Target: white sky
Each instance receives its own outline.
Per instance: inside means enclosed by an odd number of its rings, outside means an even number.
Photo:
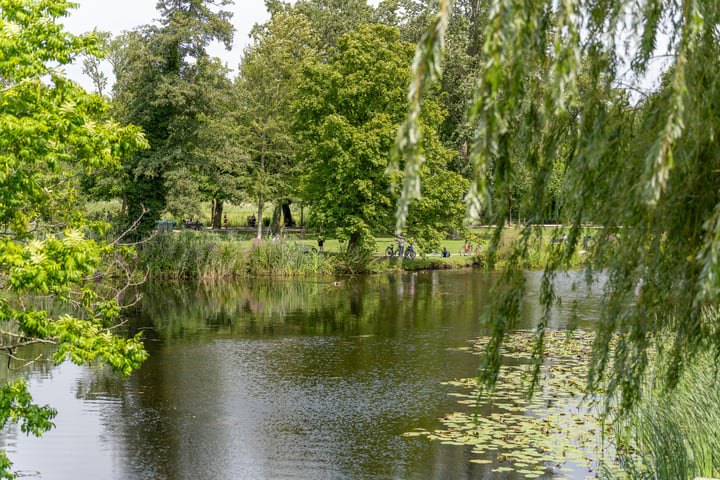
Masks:
[[[111,32],[116,35],[125,30],[130,30],[138,26],[153,23],[159,16],[155,8],[156,0],[72,0],[80,6],[71,12],[70,16],[61,20],[68,32],[79,34],[96,29]],[[213,45],[208,52],[225,62],[232,72],[236,72],[242,56],[243,49],[249,42],[249,33],[255,23],[263,23],[269,19],[263,0],[235,0],[235,4],[225,9],[233,12],[232,22],[235,30],[233,50],[227,52],[222,45]],[[64,68],[68,76],[82,85],[88,90],[93,90],[92,84],[88,78],[83,78],[81,65],[73,65]],[[109,68],[105,72],[109,79],[108,91],[113,81]],[[368,4],[377,5],[380,0],[368,0]]]
[[[71,15],[61,20],[67,30],[77,35],[97,28],[104,31],[109,31],[116,35],[125,30],[130,30],[138,26],[152,23],[159,16],[155,10],[156,0],[73,0],[80,7],[71,11]],[[227,52],[222,45],[212,45],[208,52],[224,61],[231,72],[231,76],[235,75],[242,56],[242,51],[249,42],[249,34],[254,24],[263,23],[269,19],[263,0],[235,0],[235,5],[226,8],[233,12],[232,22],[235,29],[233,50]],[[93,83],[82,74],[82,68],[80,64],[64,67],[68,76],[79,83],[89,91],[94,91]],[[658,73],[667,67],[661,62],[652,65],[648,75],[639,81],[641,88],[650,88],[657,81]],[[110,81],[104,92],[109,93],[114,80],[108,64],[104,71]],[[638,81],[628,77],[623,80],[637,85]],[[368,4],[377,5],[380,0],[368,0]]]

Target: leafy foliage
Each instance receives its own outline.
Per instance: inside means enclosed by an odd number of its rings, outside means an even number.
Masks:
[[[0,298],[0,351],[15,360],[24,346],[39,343],[57,345],[56,362],[69,358],[78,364],[101,360],[127,377],[147,356],[138,336],[127,340],[113,334],[119,319],[119,292],[105,296],[95,283],[119,266],[125,267],[124,256],[129,252],[88,239],[81,233],[82,217],[77,205],[76,174],[98,168],[118,168],[121,157],[147,145],[138,127],[121,127],[104,116],[107,106],[98,95],[90,95],[58,73],[54,66],[66,64],[78,55],[94,53],[97,39],[94,35],[78,37],[63,32],[56,20],[65,15],[72,4],[65,2],[2,0],[0,4],[0,178]],[[52,427],[53,409],[34,405],[22,378],[0,389],[0,424],[20,422],[22,432],[40,435]],[[36,296],[50,297],[64,304],[71,312],[58,317],[45,310],[36,310],[28,300]],[[11,464],[3,451],[0,455],[0,476],[9,477]]]
[[[295,128],[303,146],[299,153],[307,166],[304,190],[305,202],[312,207],[315,224],[325,230],[335,230],[338,238],[349,240],[348,248],[373,251],[373,231],[391,231],[393,208],[397,195],[392,184],[401,180],[402,174],[390,165],[395,133],[404,114],[405,90],[412,47],[401,41],[396,28],[379,25],[364,25],[340,39],[336,53],[325,62],[317,63],[306,70],[304,79],[299,88],[298,115]],[[434,104],[424,117],[422,127],[430,140],[424,150],[432,160],[423,168],[423,175],[431,179],[426,185],[427,202],[416,206],[410,233],[424,236],[428,245],[437,244],[436,233],[423,228],[434,224],[439,229],[451,226],[454,212],[464,191],[462,179],[444,170],[450,154],[437,140],[434,130],[442,118],[442,111]],[[436,223],[442,217],[448,221]]]
[[[227,0],[217,2],[206,0],[169,0],[159,2],[158,7],[162,17],[159,26],[149,25],[125,34],[121,40],[115,43],[114,64],[117,81],[113,88],[115,115],[123,124],[132,123],[144,128],[151,148],[124,160],[123,192],[130,222],[142,217],[137,234],[142,235],[151,230],[165,209],[168,196],[173,194],[190,204],[182,213],[177,206],[176,213],[181,214],[193,209],[204,179],[213,177],[204,175],[208,153],[202,149],[212,147],[202,140],[201,133],[205,120],[211,116],[218,103],[218,91],[229,87],[224,68],[218,60],[210,57],[205,50],[212,41],[217,40],[229,47],[232,39],[232,27],[229,21],[229,13],[217,8],[228,4]],[[178,183],[178,179],[189,180],[194,184]]]
[[[336,228],[338,238],[349,239],[352,246],[366,247],[365,243],[371,242],[373,225],[386,225],[391,214],[392,200],[389,181],[385,174],[396,126],[402,116],[404,100],[404,89],[411,46],[400,43],[398,30],[387,27],[366,25],[340,39],[337,53],[326,62],[318,63],[307,70],[300,91],[298,118],[296,130],[306,146],[303,155],[310,166],[306,180],[305,194],[307,203],[312,206],[320,226],[330,229]]]
[[[589,282],[598,270],[606,272],[608,278],[589,383],[596,390],[609,363],[615,366],[607,399],[620,397],[626,409],[638,400],[650,349],[657,347],[672,360],[667,383],[672,387],[699,351],[719,351],[720,337],[701,317],[702,308],[718,301],[720,236],[717,151],[717,82],[718,24],[720,17],[715,1],[668,3],[651,0],[628,12],[623,1],[570,0],[559,2],[497,0],[490,2],[482,35],[482,67],[469,109],[469,119],[474,129],[470,155],[474,175],[467,201],[471,218],[487,214],[498,220],[498,234],[511,207],[512,188],[523,163],[531,167],[527,229],[515,246],[515,259],[507,267],[488,317],[493,333],[481,377],[491,384],[496,380],[498,351],[503,335],[514,326],[524,282],[520,267],[535,226],[555,207],[571,226],[561,254],[548,261],[541,297],[545,312],[538,328],[535,360],[539,367],[543,356],[543,337],[552,304],[557,301],[553,287],[553,276],[579,247],[582,224],[590,221],[603,227],[590,254]],[[399,145],[408,158],[407,177],[399,217],[402,222],[407,202],[417,196],[418,137],[414,131],[423,85],[435,77],[440,66],[439,53],[449,14],[449,2],[439,1],[437,15],[418,49],[411,92],[411,111]],[[636,74],[647,73],[662,28],[668,28],[671,63],[660,88],[632,104],[630,95],[622,89],[623,43],[630,37],[638,47],[629,54]],[[565,191],[561,205],[552,205],[547,195],[558,159],[563,159]],[[612,353],[609,348],[611,336],[619,335],[618,348]],[[669,334],[670,343],[661,340],[660,334]],[[514,153],[523,152],[520,163]]]
[[[355,30],[362,25],[372,23],[373,17],[373,8],[367,4],[367,0],[301,0],[294,3],[292,7],[285,3],[285,8],[304,16],[309,22],[315,34],[319,48],[326,53],[334,50],[338,41],[342,36]]]
[[[28,392],[24,380],[20,379],[0,387],[0,428],[3,428],[10,421],[14,422],[21,421],[21,430],[25,433],[32,433],[37,436],[41,436],[45,432],[46,432],[55,426],[50,421],[58,414],[55,410],[47,406],[42,407],[32,404],[32,398]]]

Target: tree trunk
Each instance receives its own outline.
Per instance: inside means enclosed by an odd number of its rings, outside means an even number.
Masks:
[[[285,227],[294,227],[295,225],[290,208],[291,201],[287,199],[281,200],[281,206],[283,219],[283,223]]]
[[[212,229],[222,229],[223,200],[221,200],[214,199],[213,202]]]
[[[262,231],[263,217],[262,217],[264,202],[263,196],[259,194],[258,202],[257,227],[257,239],[260,240],[262,239]]]
[[[360,235],[356,233],[351,233],[348,242],[348,253],[354,253],[358,248],[360,244]]]
[[[260,177],[259,179],[261,188],[265,187],[264,181],[265,167],[265,146],[266,135],[265,124],[263,124],[262,137],[262,145],[260,157]],[[263,220],[262,213],[265,199],[262,192],[258,196],[258,204],[257,227],[257,239],[261,241],[262,237]]]
[[[280,217],[281,211],[280,204],[277,204],[273,210],[273,213],[271,221],[271,230],[274,235],[280,232]]]

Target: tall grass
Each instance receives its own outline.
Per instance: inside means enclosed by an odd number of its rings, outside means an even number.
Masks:
[[[292,240],[280,239],[261,240],[253,240],[247,250],[248,266],[248,273],[259,275],[274,275],[287,276],[317,274],[329,274],[333,272],[333,267],[328,257],[311,251],[309,246]]]
[[[640,406],[616,424],[616,440],[622,472],[606,473],[607,478],[651,479],[664,480],[691,480],[697,477],[720,477],[720,380],[716,352],[707,352],[699,357],[687,370],[676,389],[669,393],[660,389],[648,393]],[[717,314],[713,314],[715,323],[720,318]]]
[[[262,275],[278,275],[287,276],[332,273],[331,263],[324,256],[308,251],[307,247],[297,242],[284,240],[249,241],[237,236],[219,236],[201,232],[185,231],[180,233],[160,234],[142,246],[139,250],[138,259],[140,267],[147,272],[151,278],[164,279],[198,278],[205,279],[229,278],[251,274]]]

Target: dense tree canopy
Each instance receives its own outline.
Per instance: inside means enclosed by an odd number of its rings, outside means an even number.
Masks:
[[[103,276],[116,274],[113,269],[124,252],[114,247],[84,237],[82,217],[77,201],[77,175],[95,168],[119,168],[121,157],[147,145],[136,126],[121,127],[106,116],[107,104],[97,95],[90,95],[54,70],[79,56],[95,51],[96,37],[75,37],[64,32],[56,22],[71,6],[68,2],[1,0],[0,6],[0,184],[0,352],[14,362],[22,359],[24,346],[35,344],[55,345],[54,361],[61,362],[68,359],[76,363],[105,362],[125,376],[141,364],[146,355],[139,338],[124,339],[112,333],[118,324],[120,292],[104,293],[97,287]],[[23,432],[39,435],[51,428],[55,412],[51,407],[34,405],[21,375],[0,389],[0,426],[18,422]],[[32,297],[52,298],[63,306],[66,313],[57,315],[33,305]],[[0,452],[0,476],[7,478],[11,465],[4,452]]]
[[[547,263],[541,298],[546,312],[537,329],[536,363],[542,359],[543,334],[555,298],[552,279],[580,246],[585,221],[602,227],[588,256],[588,280],[601,271],[607,276],[590,386],[599,390],[607,364],[614,363],[614,374],[607,385],[609,400],[619,395],[626,407],[635,402],[654,347],[670,358],[668,381],[671,387],[698,351],[720,349],[720,329],[706,316],[707,308],[717,302],[720,283],[720,195],[718,191],[717,102],[720,83],[717,68],[720,12],[715,1],[665,2],[650,0],[631,10],[621,1],[602,2],[579,0],[548,2],[498,0],[489,4],[482,34],[482,65],[468,117],[474,129],[470,155],[474,176],[468,201],[470,216],[491,212],[501,230],[509,205],[510,182],[520,166],[515,155],[518,149],[526,152],[524,163],[530,166],[530,199],[527,224],[515,247],[520,260],[549,207],[547,194],[558,158],[564,163],[565,198],[560,208],[572,227],[560,254]],[[524,282],[519,262],[508,265],[488,317],[495,339],[488,349],[482,377],[493,384],[500,360],[498,346],[505,332],[513,328],[520,306]],[[420,93],[439,72],[438,53],[450,13],[450,1],[438,1],[437,13],[418,50],[410,111],[414,114],[420,103]],[[663,30],[668,30],[668,52],[673,61],[658,91],[642,96],[635,105],[622,90],[626,56],[635,74],[645,74],[650,68]],[[408,173],[419,160],[412,137],[400,144],[410,159]],[[413,182],[408,182],[404,199],[416,195]],[[412,114],[404,131],[413,132]],[[635,49],[626,54],[624,45],[633,45]]]
[[[322,51],[332,51],[340,37],[354,30],[361,25],[371,23],[373,19],[373,7],[368,5],[366,0],[300,0],[292,4],[274,0],[265,2],[271,13],[284,9],[304,16],[311,25],[313,29],[317,44]]]
[[[413,46],[401,40],[397,28],[374,24],[363,26],[341,37],[335,54],[327,60],[308,67],[299,89],[296,132],[304,145],[299,151],[305,166],[304,193],[306,203],[311,206],[316,225],[328,231],[335,231],[339,238],[349,240],[349,247],[372,248],[374,231],[387,232],[391,230],[396,194],[392,186],[393,180],[399,180],[398,172],[389,168],[396,131],[405,111],[405,92]],[[432,159],[424,173],[440,181],[433,190],[429,181],[425,194],[429,201],[415,208],[410,233],[422,236],[429,245],[438,243],[437,232],[459,218],[447,215],[455,210],[464,189],[463,179],[449,172],[440,173],[446,166],[449,154],[440,143],[428,141],[426,152]],[[443,118],[439,110],[427,115],[421,121],[429,139],[436,139],[433,130]],[[447,218],[446,222],[432,223],[431,219]],[[434,229],[433,234],[424,227]]]
[[[292,196],[296,196],[300,166],[295,160],[296,143],[290,131],[293,121],[292,105],[295,101],[304,66],[317,61],[319,54],[310,24],[304,16],[292,11],[275,13],[267,24],[254,30],[252,45],[246,50],[236,84],[237,92],[237,108],[233,115],[237,129],[232,137],[244,152],[245,160],[242,167],[246,170],[243,185],[246,197],[257,204],[258,238],[262,237],[262,211],[266,202],[283,201]]]
[[[412,53],[412,45],[400,43],[397,30],[380,25],[363,27],[342,37],[338,45],[338,51],[325,62],[318,63],[307,70],[304,82],[300,87],[297,131],[306,146],[303,153],[308,166],[305,194],[321,226],[336,231],[340,238],[349,239],[352,246],[362,246],[371,239],[373,225],[385,225],[392,214],[392,199],[389,180],[385,175],[397,125],[402,118],[409,59]]]
[[[125,34],[125,40],[118,44],[124,49],[114,55],[117,81],[114,87],[115,116],[123,122],[141,126],[146,133],[151,148],[126,160],[124,164],[125,183],[123,188],[130,223],[142,217],[139,233],[145,233],[154,227],[156,221],[166,209],[168,195],[172,195],[178,205],[178,198],[186,199],[184,211],[175,210],[177,214],[197,213],[197,205],[192,203],[201,197],[201,182],[199,170],[205,166],[205,156],[197,154],[203,144],[199,138],[204,119],[212,112],[218,90],[229,88],[225,69],[218,60],[208,56],[206,49],[212,41],[217,40],[229,47],[233,34],[229,13],[221,9],[229,0],[164,0],[157,3],[162,18],[159,26],[149,25]]]

